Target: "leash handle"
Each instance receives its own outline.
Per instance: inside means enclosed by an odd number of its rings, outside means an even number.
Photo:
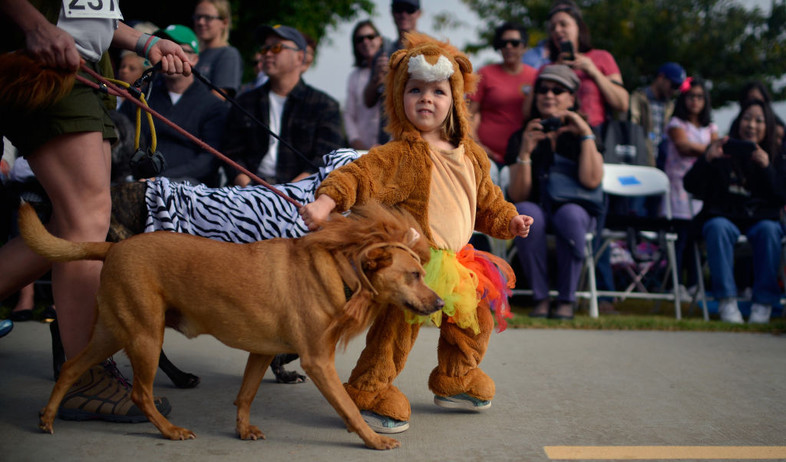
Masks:
[[[177,125],[153,109],[141,103],[138,99],[133,97],[129,92],[108,81],[102,76],[88,67],[84,63],[80,63],[81,69],[102,84],[100,85],[85,78],[77,74],[76,77],[79,81],[94,88],[101,89],[102,86],[116,96],[121,96],[131,101],[139,107],[164,123],[168,125],[203,149],[211,153],[233,167],[241,171],[260,184],[266,187],[274,193],[293,205],[299,210],[303,205],[298,202],[231,159],[203,141]]]

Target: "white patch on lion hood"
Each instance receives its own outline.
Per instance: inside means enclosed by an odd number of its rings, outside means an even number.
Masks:
[[[428,63],[424,55],[421,54],[410,58],[408,65],[408,72],[412,78],[428,82],[447,80],[453,75],[454,69],[449,59],[442,55],[440,55],[436,63],[432,65]]]

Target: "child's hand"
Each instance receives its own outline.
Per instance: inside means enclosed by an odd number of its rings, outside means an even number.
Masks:
[[[314,202],[304,205],[299,211],[305,223],[310,231],[315,231],[319,229],[323,221],[326,220],[331,211],[335,208],[336,204],[333,199],[326,195],[320,195]]]
[[[525,215],[518,215],[513,218],[510,223],[510,229],[511,233],[519,237],[524,238],[528,236],[530,228],[534,221],[532,217]]]

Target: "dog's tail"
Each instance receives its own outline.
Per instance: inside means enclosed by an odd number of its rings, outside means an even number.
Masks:
[[[42,224],[32,206],[25,202],[19,209],[19,223],[20,233],[27,245],[35,252],[53,261],[62,262],[81,260],[103,260],[113,243],[104,242],[92,242],[76,243],[53,236]]]
[[[0,106],[10,108],[17,112],[26,113],[47,107],[57,102],[70,92],[74,85],[76,72],[59,69],[42,67],[42,64],[23,52],[8,52],[0,55]]]

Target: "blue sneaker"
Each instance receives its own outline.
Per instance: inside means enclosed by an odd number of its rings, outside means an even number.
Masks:
[[[12,320],[8,319],[2,319],[4,320],[0,320],[0,337],[3,337],[12,331],[14,325]]]
[[[372,412],[373,411],[362,410],[361,414],[364,420],[375,432],[385,434],[394,434],[406,431],[409,427],[409,421],[402,421],[398,420]]]
[[[454,395],[449,397],[445,397],[436,395],[434,397],[434,403],[438,406],[445,408],[469,410],[474,411],[482,411],[491,407],[491,400],[481,400],[464,393],[462,394]]]

